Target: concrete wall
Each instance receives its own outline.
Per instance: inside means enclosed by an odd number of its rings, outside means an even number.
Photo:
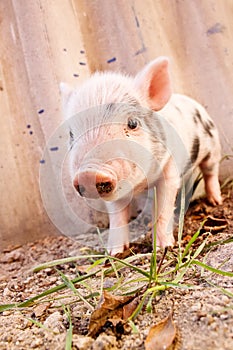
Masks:
[[[232,103],[233,91],[232,71],[233,67],[233,0],[216,1],[212,0],[93,0],[40,0],[36,1],[0,0],[0,100],[1,122],[0,159],[0,250],[10,244],[17,244],[59,232],[49,220],[41,199],[39,181],[39,172],[45,144],[61,121],[59,82],[64,81],[74,85],[83,81],[94,70],[121,70],[133,74],[150,60],[160,55],[170,56],[174,91],[185,93],[197,99],[205,105],[219,127],[224,154],[233,154],[233,107]],[[223,162],[221,169],[221,177],[232,176],[232,159]]]

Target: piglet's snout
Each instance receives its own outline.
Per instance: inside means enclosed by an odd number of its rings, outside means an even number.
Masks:
[[[77,173],[73,181],[73,185],[77,191],[82,197],[91,198],[99,198],[110,197],[112,193],[113,193],[115,189],[117,184],[117,180],[116,175],[111,172],[104,170],[97,170],[93,168],[88,168]]]

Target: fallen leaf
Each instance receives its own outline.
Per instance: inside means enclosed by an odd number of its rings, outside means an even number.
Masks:
[[[228,223],[226,219],[222,219],[213,217],[212,216],[208,216],[206,221],[204,225],[204,230],[212,233],[216,233],[220,232],[224,230],[228,227]]]
[[[145,341],[145,349],[148,350],[178,350],[180,345],[179,337],[179,333],[176,326],[175,325],[172,318],[172,313],[170,313],[167,317],[155,325],[150,328],[149,333]]]
[[[135,309],[135,304],[133,307],[133,300],[137,298],[134,296],[115,296],[111,294],[106,291],[104,291],[100,300],[98,307],[94,311],[91,316],[89,326],[89,330],[88,335],[93,337],[101,333],[103,327],[107,328],[106,323],[109,327],[113,327],[117,328],[117,324],[122,324],[131,314]]]
[[[136,309],[139,303],[139,298],[137,297],[136,296],[133,300],[123,306],[123,320],[127,320],[132,314]]]

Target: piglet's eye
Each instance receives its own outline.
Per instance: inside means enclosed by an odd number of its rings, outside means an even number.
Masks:
[[[129,118],[128,121],[128,128],[132,130],[136,129],[137,127],[138,129],[139,123],[137,119]]]

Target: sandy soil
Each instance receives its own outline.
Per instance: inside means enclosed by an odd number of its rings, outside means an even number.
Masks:
[[[139,333],[135,334],[130,330],[124,334],[120,335],[108,328],[95,339],[87,336],[91,311],[86,304],[78,301],[78,297],[74,295],[72,291],[66,289],[55,294],[47,297],[41,302],[25,308],[5,311],[0,316],[0,348],[4,350],[46,349],[53,350],[65,349],[65,340],[69,324],[63,305],[69,303],[72,317],[73,329],[73,349],[145,349],[144,342],[151,325],[167,316],[171,309],[174,308],[174,319],[179,330],[180,336],[181,349],[199,350],[203,348],[214,350],[220,349],[229,350],[233,348],[233,279],[197,269],[190,269],[188,274],[184,276],[183,283],[193,285],[190,289],[170,288],[156,297],[153,302],[153,313],[148,313],[144,308],[135,321]],[[80,244],[66,237],[48,237],[37,242],[7,249],[0,256],[1,273],[0,278],[0,303],[10,303],[23,301],[61,283],[61,278],[55,268],[48,268],[36,273],[32,272],[33,267],[41,263],[56,259],[83,254],[83,248]],[[183,245],[185,244],[196,231],[203,219],[210,215],[216,218],[223,218],[227,220],[229,226],[222,232],[213,232],[208,239],[208,244],[233,237],[233,190],[228,188],[224,192],[224,201],[223,205],[213,208],[207,205],[205,201],[199,201],[193,204],[187,213],[185,220]],[[232,253],[233,241],[226,244],[219,244],[202,254],[200,259],[211,266],[232,272],[233,260]],[[76,277],[78,273],[83,273],[85,264],[91,261],[78,262],[59,266],[59,270],[70,278]],[[88,283],[92,292],[100,291],[100,275],[96,275]],[[141,267],[148,268],[148,259],[138,259],[136,263]],[[88,292],[83,284],[75,284],[78,291],[84,295]],[[132,272],[126,268],[121,271],[123,278],[133,276]],[[109,286],[114,280],[114,276],[107,276],[104,281],[104,286]],[[203,233],[195,244],[199,246],[207,234]],[[99,297],[94,297],[90,300],[94,306],[98,301]]]

